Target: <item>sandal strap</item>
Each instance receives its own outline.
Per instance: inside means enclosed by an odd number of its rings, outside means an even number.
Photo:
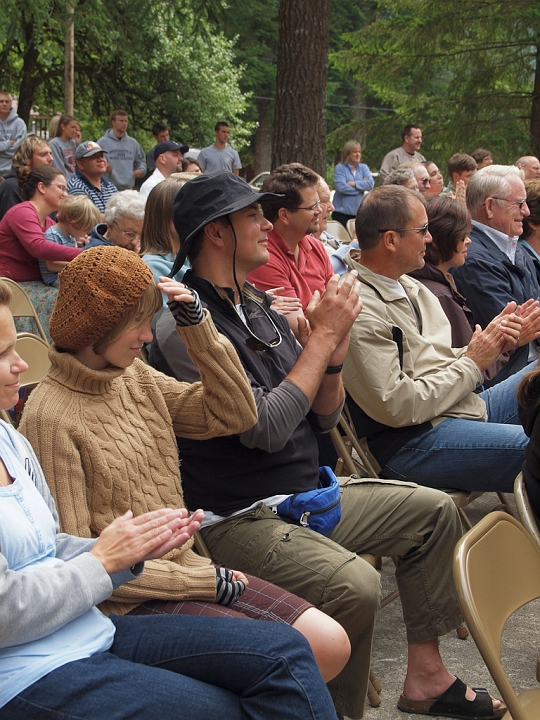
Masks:
[[[430,715],[457,713],[462,717],[468,714],[474,718],[479,718],[483,717],[490,718],[493,716],[493,705],[492,700],[488,692],[485,688],[472,688],[476,695],[475,699],[472,701],[467,700],[465,696],[467,688],[466,684],[457,677],[455,682],[436,700],[430,708]]]

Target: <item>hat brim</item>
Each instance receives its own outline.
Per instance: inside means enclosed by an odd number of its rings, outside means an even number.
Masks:
[[[269,192],[261,193],[252,192],[251,194],[238,199],[224,208],[210,215],[195,228],[186,238],[181,241],[181,246],[169,275],[172,278],[178,272],[185,262],[189,254],[195,238],[204,227],[210,223],[222,217],[229,215],[245,208],[254,203],[260,203],[262,199],[269,198],[279,199],[285,196],[283,195]]]
[[[76,160],[79,160],[88,158],[100,153],[107,154],[109,152],[103,149],[94,149],[94,150],[84,154],[80,158],[76,158]]]

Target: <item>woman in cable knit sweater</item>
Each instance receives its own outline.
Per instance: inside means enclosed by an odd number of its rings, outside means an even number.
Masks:
[[[183,507],[175,434],[198,440],[241,432],[256,423],[256,410],[250,386],[232,345],[217,332],[209,315],[205,316],[196,298],[178,282],[166,279],[156,286],[149,268],[135,253],[118,247],[101,247],[87,250],[65,268],[60,277],[60,290],[49,328],[53,341],[50,372],[29,398],[20,427],[31,442],[42,465],[58,509],[62,530],[83,537],[97,537],[109,523],[131,509],[135,515],[162,507]],[[107,614],[177,612],[238,615],[238,610],[253,618],[276,619],[292,624],[309,638],[325,681],[336,675],[348,659],[348,639],[340,626],[304,601],[260,580],[251,579],[252,587],[240,597],[248,580],[240,573],[217,568],[193,551],[191,541],[161,559],[147,562],[142,577],[115,590],[110,599],[99,606]],[[201,373],[201,383],[183,384],[159,373],[136,358],[143,344],[151,340],[150,319],[163,302],[159,290],[168,293],[179,331]]]

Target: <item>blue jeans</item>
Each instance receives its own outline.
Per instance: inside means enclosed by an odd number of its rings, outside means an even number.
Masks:
[[[273,623],[247,623],[240,619],[166,615],[154,616],[111,616],[117,631],[111,649],[86,659],[69,663],[51,672],[21,693],[0,710],[0,720],[43,719],[83,720],[192,720],[196,718],[223,718],[227,720],[305,718],[335,720],[336,712],[307,642],[303,636],[289,626]]]
[[[390,459],[381,472],[381,477],[410,481],[435,488],[453,489],[488,492],[513,492],[514,481],[521,468],[528,439],[519,422],[516,392],[523,375],[534,367],[530,365],[523,370],[479,394],[486,403],[488,423],[451,418],[447,418],[431,430],[407,443]]]

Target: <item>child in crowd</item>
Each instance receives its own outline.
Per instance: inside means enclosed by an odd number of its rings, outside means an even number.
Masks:
[[[45,233],[45,238],[50,241],[62,245],[66,245],[74,247],[82,247],[88,243],[88,237],[93,227],[101,221],[101,213],[87,196],[68,196],[61,202],[57,216],[58,220],[56,225],[51,226]],[[58,274],[66,264],[66,262],[40,260],[39,262],[42,278],[45,284],[59,288]]]

